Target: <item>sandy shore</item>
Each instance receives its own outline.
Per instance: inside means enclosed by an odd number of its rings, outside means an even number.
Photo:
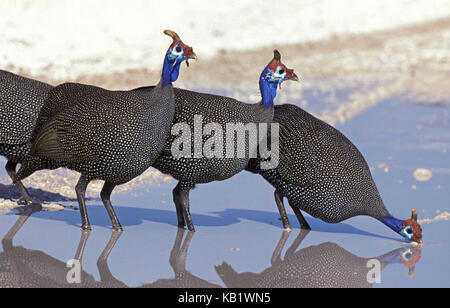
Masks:
[[[257,82],[261,69],[270,60],[274,47],[282,52],[284,62],[302,76],[302,83],[285,85],[277,98],[278,103],[297,101],[303,107],[310,106],[307,110],[331,124],[343,123],[386,98],[398,94],[407,95],[412,101],[429,104],[448,104],[450,96],[450,69],[450,18],[446,18],[402,28],[365,34],[341,36],[321,41],[297,44],[284,44],[251,50],[230,52],[223,50],[220,55],[210,60],[200,60],[192,64],[189,69],[183,69],[182,76],[176,83],[178,87],[228,95],[247,102],[255,102],[259,100]],[[83,75],[71,81],[96,85],[112,89],[127,89],[158,83],[160,71],[143,68],[114,73]],[[310,98],[305,98],[305,92],[317,90],[327,93],[330,105],[316,108]],[[354,88],[353,93],[345,100],[336,100],[336,93],[344,88]],[[54,84],[58,84],[69,80],[54,80],[47,78],[45,74],[31,77]]]
[[[322,41],[296,44],[284,44],[243,51],[222,51],[220,55],[210,60],[200,60],[192,64],[191,68],[183,70],[182,76],[177,83],[177,87],[194,88],[216,88],[257,89],[257,79],[264,64],[270,60],[274,47],[282,52],[284,62],[302,75],[303,81],[301,86],[294,88],[297,92],[311,86],[318,86],[317,80],[332,79],[335,85],[366,80],[392,84],[392,79],[401,84],[398,89],[416,95],[425,95],[429,100],[436,101],[450,97],[450,90],[448,86],[450,78],[450,17],[393,30],[382,31],[366,34],[341,36]],[[143,68],[108,74],[83,75],[71,81],[92,84],[112,89],[129,89],[135,87],[154,84],[158,81],[160,72]],[[30,76],[53,84],[57,84],[68,80],[51,80],[44,75]],[[9,67],[10,70],[21,71],[14,67]]]

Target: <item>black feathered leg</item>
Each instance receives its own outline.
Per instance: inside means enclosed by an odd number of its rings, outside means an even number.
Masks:
[[[81,229],[84,230],[91,230],[91,228],[89,220],[87,213],[85,196],[87,187],[90,181],[86,178],[86,176],[82,174],[80,177],[78,182],[75,188],[78,200],[82,223]]]
[[[298,208],[294,206],[292,206],[290,202],[289,203],[297,218],[300,224],[301,228],[301,229],[310,230],[311,230],[311,228],[301,212],[302,211]]]
[[[13,162],[9,160],[8,161],[5,167],[5,168],[8,174],[12,180],[14,185],[17,187],[22,196],[19,201],[18,203],[28,205],[40,205],[40,202],[32,198],[31,196],[23,184],[20,180],[17,180],[17,176],[16,169],[18,163]]]
[[[179,199],[178,188],[178,184],[173,191],[173,199],[175,204],[177,215],[178,223],[178,227],[184,229],[186,225],[185,223],[183,211],[181,203],[181,200]]]
[[[178,203],[182,210],[187,227],[189,231],[195,231],[195,230],[190,212],[189,195],[189,190],[182,189],[181,182],[180,181],[174,191],[174,199],[176,204]]]
[[[287,215],[283,201],[283,197],[279,191],[277,190],[275,190],[274,194],[276,203],[279,211],[283,226],[284,229],[290,230],[291,228],[291,226],[288,218]]]
[[[105,183],[101,192],[101,198],[107,211],[112,223],[112,229],[115,230],[123,230],[123,229],[116,215],[111,202],[110,199],[111,194],[116,185],[113,184],[109,182],[105,182]]]

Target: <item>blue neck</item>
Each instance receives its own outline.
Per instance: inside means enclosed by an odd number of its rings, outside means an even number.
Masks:
[[[172,61],[169,57],[169,52],[168,52],[165,58],[163,66],[162,77],[162,86],[163,88],[172,82],[174,82],[178,79],[180,66],[182,61],[177,61],[175,65],[174,64],[176,60],[177,59],[172,59]]]
[[[382,218],[378,219],[394,231],[398,233],[400,233],[402,229],[402,227],[403,221],[395,218],[391,216],[388,216],[384,217],[380,217]]]
[[[270,82],[266,76],[270,71],[269,67],[267,66],[263,71],[260,76],[260,79],[259,84],[263,102],[265,108],[273,107],[275,98],[277,93],[277,89],[278,83],[274,82]]]

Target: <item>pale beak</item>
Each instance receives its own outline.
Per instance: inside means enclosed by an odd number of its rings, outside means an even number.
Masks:
[[[294,73],[291,73],[293,74],[286,79],[289,80],[300,82],[299,81],[299,80],[298,76]]]
[[[184,56],[189,59],[197,60],[197,54],[196,56],[195,52],[191,51],[188,55]]]

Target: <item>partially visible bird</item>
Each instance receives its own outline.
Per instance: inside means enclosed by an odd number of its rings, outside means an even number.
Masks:
[[[259,84],[262,97],[262,102],[255,104],[247,104],[228,97],[207,94],[178,89],[175,89],[175,97],[176,107],[172,133],[178,125],[186,125],[195,138],[189,138],[188,143],[183,145],[191,149],[186,155],[177,156],[173,154],[173,146],[178,147],[177,141],[180,137],[176,133],[168,136],[164,149],[152,166],[169,175],[180,181],[173,191],[174,202],[177,210],[178,224],[183,229],[186,225],[191,232],[195,230],[190,213],[189,196],[190,191],[198,184],[224,180],[231,177],[245,169],[254,150],[247,139],[245,146],[248,151],[242,157],[237,154],[237,145],[226,140],[227,124],[241,124],[243,128],[248,124],[270,123],[273,117],[273,106],[278,86],[285,80],[299,80],[293,70],[286,67],[281,61],[281,54],[275,49],[274,57],[261,73]],[[200,130],[200,147],[196,147],[195,134]],[[205,147],[215,154],[207,157],[204,152]],[[237,131],[237,139],[244,137],[246,132]],[[235,151],[230,156],[227,147],[231,145]],[[209,149],[205,146],[214,138],[213,144]],[[151,90],[151,88],[143,88],[138,90],[143,92]],[[197,123],[200,118],[202,123]]]
[[[20,76],[6,71],[0,70],[0,155],[7,157],[6,171],[13,181],[15,180],[17,164],[22,162],[31,150],[31,143],[32,135],[38,119],[38,116],[52,87],[51,85],[31,79]],[[31,204],[39,204],[30,195],[24,186],[21,181],[14,181],[22,196],[18,203]]]
[[[279,163],[276,168],[264,169],[260,167],[263,158],[252,159],[247,167],[248,171],[261,174],[267,181],[275,187],[275,199],[281,215],[284,228],[291,228],[284,208],[283,197],[287,198],[300,223],[303,228],[310,228],[301,211],[305,211],[312,216],[329,223],[337,223],[355,216],[362,215],[369,216],[377,219],[408,240],[421,243],[422,237],[422,229],[417,222],[417,213],[414,209],[411,219],[401,220],[393,217],[386,208],[377,189],[366,161],[358,149],[338,130],[294,105],[286,104],[275,107],[274,123],[278,123],[280,128],[279,145]]]
[[[110,217],[113,229],[122,229],[111,204],[110,196],[115,186],[125,183],[138,176],[148,169],[162,150],[174,116],[175,106],[172,82],[177,80],[181,63],[197,57],[192,48],[185,44],[175,32],[166,29],[164,33],[174,39],[165,55],[161,80],[153,90],[148,92],[128,91],[110,91],[97,87],[71,83],[63,84],[52,89],[39,117],[31,153],[25,160],[16,177],[16,181],[21,180],[38,170],[65,167],[80,172],[81,176],[75,189],[79,203],[83,229],[91,229],[86,209],[85,195],[88,184],[95,179],[104,180],[105,184],[101,192],[101,197]]]

